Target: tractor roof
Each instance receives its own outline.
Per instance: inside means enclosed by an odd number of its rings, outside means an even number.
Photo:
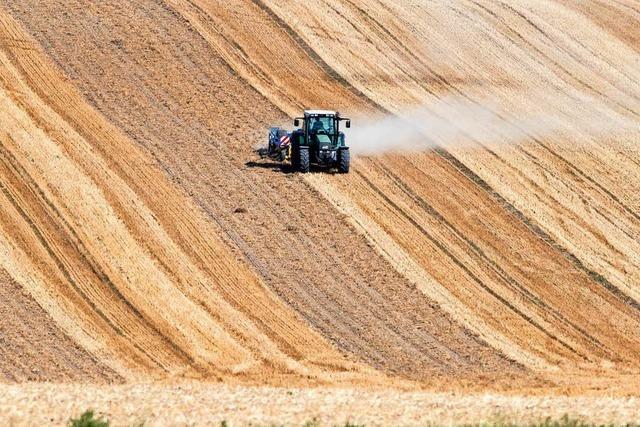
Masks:
[[[336,115],[337,113],[336,111],[322,110],[307,110],[303,113],[306,115]]]

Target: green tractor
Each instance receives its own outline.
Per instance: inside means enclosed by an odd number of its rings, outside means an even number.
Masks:
[[[311,165],[337,169],[341,173],[348,173],[350,168],[350,158],[349,149],[346,145],[344,133],[340,131],[340,125],[344,120],[347,129],[352,125],[350,119],[342,118],[339,112],[319,110],[306,110],[303,117],[295,118],[294,125],[298,128],[291,133],[276,127],[271,128],[269,134],[269,145],[265,156],[281,161],[289,159],[294,170],[304,173],[309,172]]]

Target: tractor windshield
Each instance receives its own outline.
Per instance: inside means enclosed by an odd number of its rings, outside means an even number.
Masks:
[[[332,117],[311,117],[309,120],[309,127],[310,133],[316,134],[320,134],[335,135],[335,119]]]
[[[309,132],[309,136],[312,142],[317,144],[318,149],[334,149],[338,144],[338,137],[335,117],[331,116],[317,116],[315,117],[310,117],[308,126]]]

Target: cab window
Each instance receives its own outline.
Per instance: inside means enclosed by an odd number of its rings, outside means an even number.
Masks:
[[[309,120],[309,131],[312,133],[325,133],[330,135],[335,133],[334,120],[332,117],[314,117]]]

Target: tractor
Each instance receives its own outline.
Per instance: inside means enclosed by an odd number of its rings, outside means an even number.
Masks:
[[[344,120],[347,129],[352,125],[350,119],[342,118],[339,112],[319,110],[307,110],[302,117],[294,118],[294,125],[297,129],[291,132],[277,127],[272,127],[269,132],[269,148],[260,150],[261,156],[270,158],[279,161],[289,160],[294,170],[304,173],[309,172],[311,165],[329,168],[335,168],[341,173],[348,173],[350,168],[350,156],[349,149],[346,145],[344,133],[340,131],[340,125]]]

